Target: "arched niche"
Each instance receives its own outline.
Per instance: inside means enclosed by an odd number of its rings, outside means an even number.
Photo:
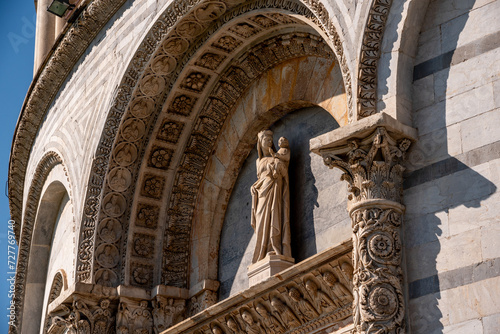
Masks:
[[[72,205],[69,193],[69,183],[63,166],[60,162],[54,166],[47,175],[44,181],[34,221],[28,257],[24,291],[24,298],[21,305],[23,309],[19,315],[24,315],[21,319],[22,326],[21,333],[36,333],[44,329],[44,317],[50,297],[50,292],[52,284],[52,278],[58,273],[67,272],[74,276],[73,260],[74,252],[74,221]],[[24,243],[22,238],[20,247],[25,248]]]
[[[282,135],[290,141],[291,158],[289,168],[290,194],[290,220],[292,255],[296,264],[342,241],[349,239],[351,235],[350,221],[346,211],[346,188],[340,179],[324,168],[323,159],[309,151],[309,140],[339,126],[333,117],[324,109],[318,106],[295,109],[268,127],[273,131],[275,144]],[[255,236],[250,224],[252,200],[250,190],[251,185],[257,180],[256,173],[257,150],[254,146],[238,172],[229,200],[224,215],[224,221],[222,225],[218,250],[218,258],[214,265],[218,262],[219,300],[224,299],[249,287],[247,269],[250,264],[255,246]],[[212,228],[217,229],[216,223],[214,220]]]
[[[190,268],[197,268],[200,258],[190,256],[200,235],[190,229],[199,199],[205,190],[203,182],[224,127],[229,124],[232,113],[256,80],[266,76],[268,92],[256,116],[272,109],[275,114],[310,105],[321,105],[332,113],[341,125],[348,122],[348,90],[350,79],[344,57],[335,57],[343,48],[335,30],[333,20],[325,27],[311,10],[298,1],[264,1],[240,2],[229,1],[223,6],[219,3],[200,4],[186,14],[175,29],[162,30],[166,25],[160,19],[153,28],[159,34],[149,36],[131,63],[131,69],[117,93],[92,169],[79,243],[77,280],[109,286],[131,285],[149,289],[159,284],[187,288],[210,276],[206,264],[202,274],[190,277]],[[113,238],[103,238],[100,230],[113,226]],[[257,128],[269,120],[255,119],[251,125]],[[205,20],[208,9],[217,19]],[[274,68],[280,68],[278,72],[262,75]],[[218,193],[212,193],[213,198],[218,198]],[[333,75],[335,80],[325,80]],[[237,138],[234,143],[244,143]],[[203,238],[211,239],[207,233]]]
[[[62,292],[68,288],[67,276],[65,271],[61,269],[57,271],[53,277],[51,285],[49,290],[46,289],[45,299],[44,306],[44,313],[41,317],[44,319],[43,328],[43,333],[45,334],[50,326],[50,318],[47,313],[48,307],[55,299],[60,296]],[[48,290],[48,296],[46,295]]]
[[[198,193],[192,221],[190,261],[190,287],[206,279],[218,280],[219,245],[222,227],[231,192],[245,160],[255,145],[258,132],[269,127],[275,122],[291,112],[302,108],[313,107],[321,109],[331,121],[331,128],[326,124],[324,132],[332,130],[340,125],[346,125],[346,98],[341,75],[337,63],[314,57],[301,57],[284,62],[267,71],[254,81],[229,115],[214,146],[214,150],[208,161],[205,174]],[[303,86],[299,90],[293,83],[299,83]],[[307,73],[306,79],[301,78]]]

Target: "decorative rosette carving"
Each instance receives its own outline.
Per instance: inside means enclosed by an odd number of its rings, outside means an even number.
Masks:
[[[404,208],[402,204],[404,159],[411,142],[406,132],[393,130],[398,127],[413,135],[412,129],[408,129],[383,115],[373,119],[372,132],[366,135],[369,130],[354,126],[350,137],[338,140],[324,149],[319,148],[319,152],[323,156],[325,164],[331,168],[340,168],[344,173],[341,178],[348,182],[348,209],[352,220],[353,234],[353,317],[356,333],[402,333],[405,327],[404,318],[405,307],[403,291],[402,248],[400,233]],[[384,122],[392,126],[380,125]]]

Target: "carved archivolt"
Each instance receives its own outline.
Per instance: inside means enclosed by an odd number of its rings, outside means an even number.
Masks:
[[[15,295],[14,299],[16,310],[16,320],[22,319],[25,295],[26,279],[26,275],[28,267],[34,225],[44,184],[51,170],[60,163],[63,167],[65,176],[69,185],[71,184],[66,168],[60,156],[56,153],[51,151],[45,154],[41,160],[35,172],[28,196],[19,244],[18,258],[17,262],[15,286]],[[19,327],[10,326],[10,331],[15,334]],[[68,189],[70,200],[72,199],[71,187]],[[21,225],[19,223],[15,225]]]
[[[11,216],[14,221],[20,222],[22,215],[22,203],[24,187],[19,185],[24,185],[26,170],[32,146],[39,128],[50,105],[70,71],[101,29],[122,5],[126,0],[93,0],[85,8],[75,23],[69,29],[59,43],[47,57],[45,66],[36,74],[30,87],[20,115],[19,120],[14,137],[9,166],[9,201]],[[19,224],[15,224],[16,237],[19,238],[21,233]]]
[[[358,73],[357,110],[358,118],[366,117],[377,113],[377,100],[378,62],[380,57],[381,45],[386,23],[393,0],[374,0],[369,13],[363,37],[360,56]]]
[[[21,221],[23,187],[14,186],[24,184],[25,175],[30,151],[41,123],[50,105],[70,71],[101,29],[123,4],[125,0],[93,0],[85,7],[75,23],[71,25],[54,49],[47,57],[46,63],[35,77],[29,90],[20,116],[20,120],[14,138],[9,170],[9,188],[10,208],[12,219],[16,221]],[[187,11],[201,1],[187,0],[176,1],[148,35],[141,51],[147,55],[147,43],[151,48],[165,33],[167,28],[173,27]],[[304,2],[310,9],[328,33],[333,42],[335,51],[341,63],[348,95],[352,97],[351,80],[346,61],[342,49],[341,41],[334,28],[323,5],[318,0],[308,0]],[[220,3],[212,7],[212,12],[205,9],[205,13],[196,13],[195,18],[200,22],[207,22],[206,17],[214,18],[220,16],[223,7]],[[171,59],[163,59],[157,61],[154,67],[157,74],[165,74],[175,66]],[[143,69],[145,60],[136,59],[134,64],[139,69]],[[243,1],[227,0],[226,5],[231,6],[237,5]],[[181,38],[177,46],[177,50],[185,46],[185,42]],[[20,237],[20,229],[16,226],[16,238]],[[134,73],[134,69],[130,68],[129,74]]]
[[[138,161],[147,161],[148,171],[141,179],[140,195],[148,200],[138,205],[137,224],[150,230],[142,230],[148,238],[154,238],[158,233],[152,229],[159,227],[153,218],[158,216],[160,201],[164,196],[166,183],[162,171],[169,169],[187,118],[198,105],[203,110],[197,120],[186,150],[181,160],[185,167],[177,174],[168,214],[170,218],[166,231],[161,284],[186,287],[187,280],[188,238],[193,205],[210,148],[230,108],[251,80],[271,66],[289,58],[304,55],[317,55],[323,57],[332,57],[328,46],[317,37],[302,33],[284,35],[254,50],[235,66],[228,66],[221,76],[214,72],[230,54],[252,36],[259,36],[268,27],[290,25],[290,27],[304,25],[300,20],[278,13],[249,16],[229,26],[227,34],[220,33],[208,41],[216,30],[234,17],[255,9],[272,7],[291,11],[315,21],[315,16],[299,3],[291,1],[256,1],[235,7],[235,2],[213,2],[195,7],[188,14],[184,14],[181,28],[166,29],[178,21],[172,19],[177,9],[166,12],[155,25],[132,62],[124,83],[118,92],[116,102],[111,111],[93,166],[93,174],[88,190],[80,242],[77,272],[78,280],[87,281],[91,279],[91,259],[96,258],[94,272],[115,282],[130,274],[132,285],[150,286],[161,282],[153,282],[154,260],[158,255],[144,251],[139,255],[134,246],[135,259],[127,269],[123,260],[126,255],[127,239],[104,240],[99,233],[94,239],[96,229],[111,218],[123,223],[129,221],[131,203],[126,200],[135,189]],[[157,106],[164,106],[169,117],[163,119],[157,142],[148,152],[144,153],[145,134],[157,120]],[[181,69],[185,67],[196,51],[197,46],[188,47],[196,37],[197,42],[210,45],[207,51],[193,60],[194,66],[183,72],[183,77],[177,77]],[[211,97],[202,105],[201,95],[206,93],[210,81],[212,86]],[[198,17],[219,17],[219,21],[210,25]],[[282,47],[274,48],[278,53],[271,51],[270,43],[279,43]],[[123,235],[128,234],[128,225],[121,225]],[[213,81],[217,75],[220,81],[215,87]],[[138,89],[132,95],[132,87],[137,84]],[[111,144],[118,133],[116,145]],[[105,181],[104,194],[100,191]],[[147,153],[147,159],[140,158]],[[173,89],[168,95],[163,93]]]

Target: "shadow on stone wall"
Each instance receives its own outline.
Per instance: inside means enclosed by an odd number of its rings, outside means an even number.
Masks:
[[[274,133],[274,140],[276,148],[280,136],[288,137],[290,143],[291,159],[289,168],[292,247],[292,255],[297,263],[326,248],[320,240],[318,245],[317,235],[325,230],[327,225],[332,225],[332,219],[321,219],[317,217],[328,216],[329,208],[325,205],[320,205],[319,191],[330,191],[331,183],[340,183],[339,177],[327,182],[317,183],[316,176],[311,167],[315,164],[321,164],[321,169],[315,168],[330,174],[329,181],[331,177],[331,171],[324,167],[321,158],[315,155],[311,158],[312,154],[309,150],[309,140],[314,137],[340,127],[326,110],[319,107],[314,107],[298,110],[289,114],[275,123],[270,128]],[[257,151],[253,149],[244,163],[233,189],[224,220],[221,236],[219,255],[219,280],[221,284],[219,291],[219,300],[223,300],[233,294],[248,288],[247,267],[251,264],[251,260],[255,246],[254,233],[250,225],[251,209],[251,200],[250,187],[257,180],[256,169]],[[347,217],[344,202],[342,213]]]
[[[455,132],[450,126],[453,121],[447,120],[446,110],[449,114],[456,112],[447,100],[450,71],[450,67],[464,61],[473,56],[467,51],[467,45],[458,47],[458,38],[464,29],[475,0],[461,1],[458,9],[453,1],[437,1],[431,2],[426,14],[427,24],[431,19],[443,20],[436,37],[441,39],[442,54],[414,66],[413,78],[414,84],[413,99],[432,99],[425,108],[413,113],[414,124],[419,130],[419,140],[409,152],[409,162],[404,185],[406,210],[404,231],[408,278],[410,324],[412,333],[443,333],[449,314],[443,316],[439,303],[442,291],[472,283],[474,273],[472,269],[476,263],[467,263],[461,268],[445,271],[438,269],[437,260],[441,253],[441,262],[444,254],[449,254],[451,258],[444,260],[452,262],[467,255],[467,245],[462,245],[463,240],[450,235],[448,222],[450,210],[463,206],[468,209],[480,207],[482,202],[498,189],[494,184],[472,168],[489,161],[488,148],[484,147],[476,148],[462,154],[462,148],[449,147],[449,143],[457,143],[455,136],[461,136],[460,131]],[[480,96],[475,96],[476,101],[468,101],[473,109],[475,103],[481,103]],[[421,34],[419,38],[429,38],[427,29],[425,37]],[[443,241],[447,241],[446,248],[442,249]],[[450,16],[445,21],[440,15]],[[456,117],[461,120],[466,117]],[[468,84],[465,79],[463,85]]]

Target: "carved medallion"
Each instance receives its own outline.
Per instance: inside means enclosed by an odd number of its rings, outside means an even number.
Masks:
[[[143,187],[141,193],[144,196],[151,197],[156,199],[160,199],[162,195],[164,186],[164,180],[162,177],[150,175],[147,175],[144,180]]]
[[[379,285],[372,288],[368,295],[368,304],[366,310],[371,313],[378,320],[386,320],[392,318],[395,314],[398,309],[398,299],[396,294],[393,289],[390,285]]]
[[[181,87],[198,92],[202,91],[210,76],[200,72],[192,72],[194,73],[190,73],[184,81]]]
[[[393,235],[397,238],[386,232],[376,231],[368,238],[368,250],[370,255],[372,259],[378,262],[387,264],[394,263],[394,264],[399,263],[400,259],[400,255],[401,245],[397,234]]]
[[[212,70],[216,70],[217,68],[220,64],[226,57],[221,55],[210,52],[207,52],[201,56],[197,61],[195,65],[206,68]]]
[[[175,97],[170,106],[168,109],[168,112],[177,114],[185,116],[188,116],[190,113],[192,108],[196,101],[196,99],[190,96],[186,95],[182,95]]]
[[[136,161],[137,157],[137,149],[135,145],[130,143],[120,143],[116,148],[113,155],[115,162],[121,166],[125,167],[130,165]]]
[[[197,20],[201,22],[207,22],[215,20],[221,16],[226,10],[226,5],[221,2],[208,2],[201,5],[196,9],[195,8],[194,14]]]
[[[178,37],[175,37],[167,39],[163,45],[163,49],[166,53],[174,55],[178,55],[183,53],[187,50],[189,46],[189,42],[183,38]]]
[[[98,232],[101,239],[105,242],[109,243],[113,243],[119,240],[121,236],[122,232],[122,228],[120,223],[116,219],[110,218],[106,218],[100,222],[98,228]]]
[[[242,42],[231,36],[222,36],[219,40],[213,43],[212,46],[218,49],[220,49],[228,53],[230,53],[240,45],[242,44]]]
[[[155,237],[147,234],[135,234],[133,238],[133,248],[135,252],[135,255],[138,256],[142,257],[149,258],[153,257],[154,253]]]
[[[153,111],[154,107],[154,102],[152,99],[145,97],[139,97],[135,99],[134,99],[132,103],[131,104],[130,111],[135,117],[142,118],[148,117]]]
[[[159,207],[151,205],[143,204],[138,204],[136,223],[139,226],[148,228],[152,229],[156,229],[158,220],[159,212]]]
[[[152,167],[165,170],[169,167],[173,152],[172,150],[157,146],[152,148],[150,158],[148,164],[151,168]]]
[[[162,124],[159,131],[158,132],[157,138],[160,140],[174,144],[176,144],[177,143],[182,132],[184,125],[183,123],[166,119],[165,119]]]
[[[132,265],[131,271],[133,280],[136,285],[141,285],[141,286],[150,284],[153,276],[153,267],[151,266],[134,263]]]
[[[175,68],[177,64],[177,62],[175,58],[174,57],[162,55],[157,57],[153,60],[151,64],[151,68],[153,72],[159,75],[166,75],[171,73]]]
[[[144,95],[153,97],[161,93],[164,89],[165,85],[165,81],[162,77],[153,75],[148,75],[150,76],[147,76],[141,81],[140,86],[141,91]]]
[[[132,181],[132,177],[131,173],[128,168],[120,167],[116,167],[110,171],[108,175],[108,184],[111,189],[117,192],[122,192],[126,190],[130,186]]]
[[[145,127],[144,122],[138,119],[131,118],[124,123],[121,130],[121,136],[126,140],[130,142],[134,142],[140,139],[144,136],[145,131]]]
[[[96,259],[99,264],[100,265],[105,268],[112,268],[116,266],[118,264],[119,260],[119,252],[115,245],[104,243],[106,244],[102,244],[97,248],[96,253]]]
[[[125,211],[126,209],[126,201],[124,196],[118,193],[110,193],[104,198],[103,203],[103,209],[106,214],[112,217],[118,217],[122,215]]]
[[[118,283],[118,278],[116,274],[111,270],[107,269],[101,269],[96,272],[95,277],[95,283],[106,287],[112,287],[117,285]]]
[[[239,23],[230,28],[229,30],[235,34],[243,38],[248,38],[257,33],[260,30],[255,27],[247,23],[242,22],[244,23]]]
[[[187,38],[192,38],[196,37],[202,33],[204,29],[203,30],[203,26],[199,23],[193,20],[185,20],[178,25],[176,29],[177,33],[182,37]]]

